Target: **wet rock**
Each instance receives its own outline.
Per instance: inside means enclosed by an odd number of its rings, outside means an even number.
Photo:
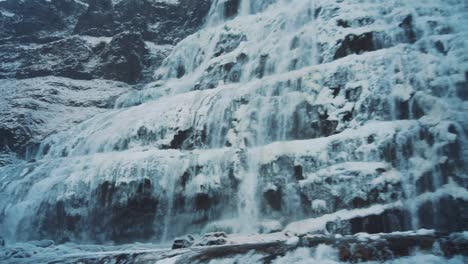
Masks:
[[[4,238],[0,236],[0,247],[2,247],[6,245]]]
[[[191,247],[194,243],[194,237],[190,235],[186,235],[186,236],[176,238],[173,243],[172,248],[172,249],[187,248]]]
[[[45,248],[54,246],[55,244],[56,243],[52,240],[39,240],[37,241],[30,241],[29,243],[37,247]]]

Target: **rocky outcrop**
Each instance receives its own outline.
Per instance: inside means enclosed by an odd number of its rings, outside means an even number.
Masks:
[[[148,65],[147,56],[149,53],[144,42],[139,34],[124,32],[113,37],[109,44],[100,47],[96,47],[98,64],[97,69],[93,69],[94,77],[99,77],[101,76],[106,79],[117,80],[129,83],[134,83],[141,80],[143,68]]]

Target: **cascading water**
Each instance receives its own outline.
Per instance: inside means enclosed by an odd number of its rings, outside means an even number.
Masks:
[[[0,167],[0,232],[12,239],[69,238],[76,241],[123,242],[143,240],[166,241],[178,235],[206,231],[267,232],[284,228],[295,233],[324,232],[328,222],[347,221],[347,233],[368,232],[375,233],[423,227],[465,231],[467,223],[450,221],[443,217],[445,206],[460,216],[468,198],[465,164],[466,142],[463,135],[467,126],[463,86],[466,82],[466,29],[458,25],[468,17],[464,1],[451,0],[452,6],[436,0],[411,3],[401,0],[379,2],[351,0],[345,1],[310,0],[272,1],[248,1],[218,0],[213,2],[205,27],[180,42],[155,73],[155,81],[146,85],[144,89],[119,97],[116,108],[43,140],[31,162]],[[420,220],[427,202],[437,203],[440,199],[445,203],[429,215],[437,225]],[[275,228],[267,229],[265,221],[275,221]],[[445,19],[448,13],[453,13],[453,19]]]

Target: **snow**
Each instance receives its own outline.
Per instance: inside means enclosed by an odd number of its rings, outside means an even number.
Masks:
[[[14,13],[4,10],[0,10],[0,14],[3,16],[10,17],[14,17],[15,15]]]
[[[395,184],[401,181],[401,176],[398,171],[394,170],[384,172],[381,176],[372,180],[371,183],[371,184],[375,186],[384,184],[385,183],[390,183]]]
[[[297,246],[299,244],[300,240],[300,238],[296,236],[294,236],[290,238],[286,241],[286,245],[291,246]]]
[[[75,2],[84,6],[86,7],[90,6],[88,4],[82,1],[78,0],[74,0]]]
[[[389,209],[398,208],[402,206],[401,202],[398,202],[390,204],[379,204],[373,205],[367,208],[355,209],[350,210],[346,209],[341,210],[330,214],[326,214],[316,218],[307,219],[295,222],[288,224],[284,230],[286,232],[291,232],[299,235],[302,234],[311,233],[317,231],[324,230],[326,223],[330,221],[334,221],[338,219],[343,220],[351,219],[357,217],[372,215],[378,215],[385,211]]]
[[[94,46],[92,47],[99,45],[97,44],[103,43],[108,44],[112,39],[112,37],[97,37],[81,35],[79,37],[85,40],[89,45]]]
[[[312,205],[312,209],[315,211],[319,211],[319,212],[323,210],[326,210],[327,208],[326,201],[319,199],[315,199],[317,200],[313,200],[311,204]]]
[[[312,250],[308,248],[299,248],[292,252],[288,252],[285,256],[275,259],[272,263],[277,264],[287,264],[291,263],[304,264],[314,263],[321,264],[336,264],[340,263],[338,257],[338,251],[331,247],[323,244],[319,244],[315,250]]]

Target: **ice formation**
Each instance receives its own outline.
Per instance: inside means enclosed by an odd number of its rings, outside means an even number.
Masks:
[[[467,204],[468,106],[466,102],[468,91],[468,6],[465,0],[386,1],[356,0],[333,1],[325,0],[214,0],[204,28],[182,40],[154,73],[154,80],[139,90],[119,96],[114,109],[103,112],[69,129],[50,136],[28,151],[28,161],[0,167],[0,233],[12,241],[48,238],[59,240],[66,238],[83,242],[102,242],[165,241],[186,233],[198,233],[204,230],[244,233],[261,232],[267,226],[283,225],[285,231],[297,234],[328,232],[327,223],[341,223],[344,233],[401,231],[423,228],[451,231],[464,231],[468,226]],[[318,261],[331,252],[319,247],[312,257]],[[298,259],[311,253],[299,249],[289,257]]]

